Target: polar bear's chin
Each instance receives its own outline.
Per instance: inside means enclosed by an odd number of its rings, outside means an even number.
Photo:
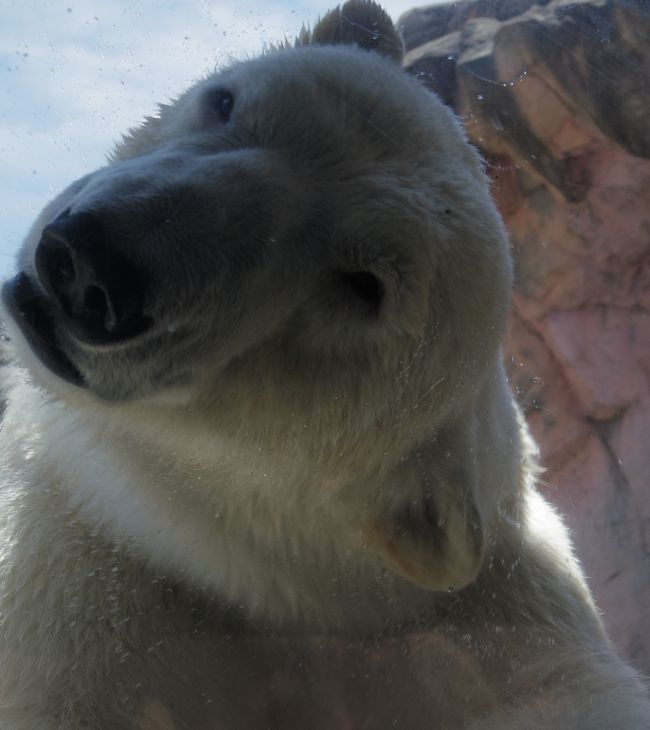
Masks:
[[[73,385],[83,387],[84,382],[83,376],[64,351],[55,334],[56,329],[53,317],[48,311],[44,299],[36,290],[27,276],[23,272],[19,274],[5,283],[2,289],[2,301],[27,342],[32,352],[45,367],[55,375]]]

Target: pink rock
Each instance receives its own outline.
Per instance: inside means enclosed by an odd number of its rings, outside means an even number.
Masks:
[[[645,398],[629,409],[624,415],[614,431],[610,443],[630,493],[635,502],[640,516],[645,522],[644,527],[647,532],[647,537],[650,538],[650,452],[648,436],[650,432],[650,398]],[[650,557],[650,540],[644,545]],[[638,438],[639,434],[644,434],[646,438]]]
[[[641,366],[642,362],[650,360],[650,317],[642,313],[637,313],[605,307],[593,307],[570,311],[559,311],[551,314],[537,326],[555,356],[562,365],[565,375],[585,414],[597,420],[610,420],[630,405],[648,396],[648,379]]]
[[[631,495],[620,475],[616,458],[605,438],[595,431],[583,450],[561,468],[548,476],[547,494],[560,509],[571,529],[577,553],[587,573],[592,588],[596,589],[596,600],[603,613],[610,637],[628,657],[642,663],[650,651],[650,636],[647,631],[650,602],[650,587],[647,580],[647,571],[631,570],[630,566],[647,564],[648,556],[647,545],[643,545],[643,533],[648,537],[648,519],[639,518],[639,501]],[[646,510],[650,505],[647,494],[640,501]]]
[[[542,464],[548,469],[558,468],[583,448],[591,433],[591,428],[579,414],[580,408],[561,366],[543,338],[530,323],[521,318],[516,309],[510,321],[505,344],[507,356],[506,364],[512,386],[526,415],[532,434],[540,447]]]

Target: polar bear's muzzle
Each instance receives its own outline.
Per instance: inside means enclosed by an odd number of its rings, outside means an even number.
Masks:
[[[123,341],[146,331],[151,324],[151,319],[142,315],[141,276],[129,262],[105,245],[103,228],[100,216],[85,212],[72,214],[67,210],[52,223],[45,227],[35,253],[35,266],[41,284],[65,319],[65,323],[77,339],[88,344],[110,344]]]
[[[73,214],[67,209],[55,221],[44,228],[35,252],[35,265],[38,281],[34,282],[27,274],[21,272],[3,288],[3,299],[37,357],[55,374],[76,385],[83,385],[83,377],[65,352],[57,334],[63,328],[80,342],[92,345],[108,345],[120,343],[143,333],[150,327],[152,320],[142,314],[140,276],[133,266],[105,245],[101,221],[97,215],[86,212]]]
[[[309,261],[299,268],[286,266],[293,247],[302,245],[307,196],[279,153],[255,149],[209,154],[166,150],[111,164],[73,184],[42,215],[25,246],[18,275],[4,286],[4,305],[35,358],[35,368],[47,389],[49,372],[105,401],[125,401],[198,381],[207,372],[210,378],[235,358],[269,339],[269,333],[278,332],[316,289],[315,281],[329,277],[313,236]],[[368,282],[350,282],[363,291],[365,302],[373,295]],[[269,291],[276,292],[269,307]]]

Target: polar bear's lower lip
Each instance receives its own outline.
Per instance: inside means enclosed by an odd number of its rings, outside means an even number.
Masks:
[[[59,377],[77,386],[84,386],[84,381],[81,374],[62,349],[55,335],[56,329],[54,319],[48,308],[46,299],[35,288],[27,275],[20,273],[5,283],[2,289],[2,300],[19,327],[34,353],[49,370]]]

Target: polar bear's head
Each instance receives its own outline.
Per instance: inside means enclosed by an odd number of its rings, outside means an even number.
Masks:
[[[430,92],[400,69],[401,40],[384,12],[368,0],[353,0],[330,14],[292,48],[277,49],[209,75],[122,140],[108,164],[71,185],[39,216],[19,256],[19,274],[5,285],[3,299],[22,360],[41,385],[74,408],[144,410],[150,405],[202,424],[206,430],[270,449],[289,444],[296,459],[358,476],[396,466],[412,448],[469,408],[486,377],[493,375],[509,299],[510,265],[505,235],[490,198],[480,160],[450,111]]]

